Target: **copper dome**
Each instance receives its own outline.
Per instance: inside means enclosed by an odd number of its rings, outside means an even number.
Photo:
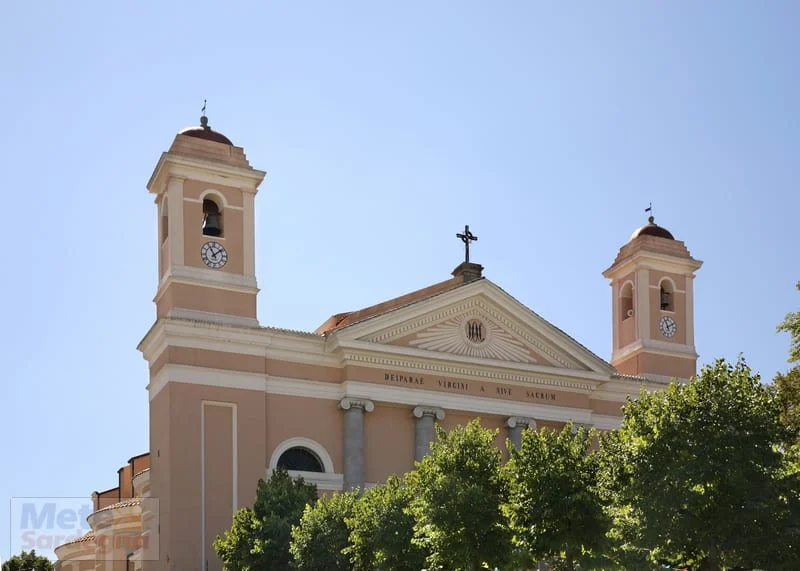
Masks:
[[[671,240],[674,240],[674,236],[666,229],[654,223],[654,219],[651,215],[648,220],[648,224],[644,225],[633,232],[630,239],[631,240],[643,235],[654,236]]]
[[[181,135],[185,135],[228,145],[233,146],[233,144],[227,137],[220,133],[212,130],[208,125],[208,119],[204,115],[201,119],[201,126],[188,127],[182,130],[177,134]]]

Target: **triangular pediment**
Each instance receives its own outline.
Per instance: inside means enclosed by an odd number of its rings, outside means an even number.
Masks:
[[[380,346],[393,353],[406,350],[410,356],[475,361],[497,366],[536,366],[603,373],[613,373],[612,367],[576,341],[526,307],[490,281],[484,279],[422,301],[381,314],[337,331],[336,335],[339,346],[380,351]]]

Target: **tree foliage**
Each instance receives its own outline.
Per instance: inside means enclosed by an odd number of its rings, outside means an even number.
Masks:
[[[788,332],[790,336],[789,363],[800,363],[800,311],[788,313],[782,323],[778,325],[777,330],[780,332]],[[800,280],[796,285],[796,289],[800,290]]]
[[[507,500],[507,484],[501,473],[501,452],[493,443],[499,432],[481,428],[479,420],[475,419],[465,427],[456,427],[448,433],[436,425],[438,442],[432,443],[430,452],[406,478],[412,495],[411,510],[416,519],[414,541],[428,551],[427,564],[428,570],[473,571],[479,569],[500,567],[509,559],[511,548],[510,533],[501,507]]]
[[[635,559],[637,555],[674,564],[699,566],[701,570],[737,566],[767,569],[800,569],[796,531],[791,533],[797,514],[797,478],[786,474],[784,459],[778,445],[786,439],[786,428],[779,422],[779,402],[750,370],[741,358],[734,366],[721,359],[703,369],[700,375],[688,385],[672,383],[666,391],[641,394],[638,400],[626,403],[622,427],[603,439],[603,475],[614,503],[616,530],[626,555]]]
[[[424,567],[426,554],[420,546],[412,542],[414,531],[414,519],[409,510],[411,494],[400,478],[392,475],[384,484],[367,490],[354,507],[353,516],[347,522],[350,529],[350,547],[346,550],[350,557],[355,571],[418,571]]]
[[[46,557],[37,555],[35,550],[28,552],[23,550],[19,555],[15,555],[3,563],[2,567],[2,571],[53,571],[54,567],[52,562]]]
[[[789,362],[797,364],[785,373],[777,373],[772,386],[776,392],[781,408],[781,420],[791,433],[791,441],[787,443],[787,449],[795,464],[796,468],[800,471],[800,312],[789,312],[784,320],[778,327],[778,331],[784,331],[790,334]],[[800,281],[796,285],[800,291]]]
[[[561,559],[566,569],[573,571],[576,560],[586,568],[594,568],[607,542],[606,537],[611,522],[604,512],[597,486],[598,457],[590,444],[595,435],[594,430],[587,432],[583,427],[574,432],[571,421],[560,432],[544,427],[537,430],[526,430],[522,433],[521,448],[510,448],[510,460],[505,468],[510,487],[510,495],[507,507],[516,546],[532,556],[534,561]]]
[[[358,498],[358,492],[352,492],[334,493],[328,498],[322,496],[314,506],[307,506],[298,525],[293,528],[290,550],[294,558],[294,568],[303,571],[336,571],[353,569],[346,551],[349,546],[349,529],[346,521],[353,517],[353,510]]]
[[[278,468],[274,471],[268,481],[259,480],[253,508],[243,508],[235,513],[232,526],[222,537],[217,537],[214,546],[227,571],[285,571],[290,568],[291,556],[289,551],[292,526],[298,523],[306,506],[316,503],[317,497],[316,485],[306,483],[302,478],[293,479],[286,470]]]

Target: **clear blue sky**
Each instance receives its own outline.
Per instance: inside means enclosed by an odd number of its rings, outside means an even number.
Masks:
[[[742,353],[767,379],[785,368],[789,340],[774,329],[786,313],[799,307],[800,253],[798,236],[800,123],[799,37],[800,4],[793,2],[460,2],[148,2],[8,3],[0,20],[1,120],[5,311],[0,496],[81,496],[116,485],[116,471],[129,457],[147,450],[147,366],[135,347],[153,322],[156,284],[156,208],[144,185],[178,130],[197,123],[204,98],[211,125],[245,148],[252,165],[269,173],[257,199],[257,267],[261,324],[312,330],[331,314],[371,304],[447,278],[463,255],[455,235],[467,222],[479,239],[471,251],[490,279],[603,357],[611,358],[610,289],[601,274],[634,229],[646,221],[644,209],[652,200],[656,221],[670,229],[704,265],[696,279],[696,341],[702,363]],[[0,557],[8,557],[8,511],[0,509]]]

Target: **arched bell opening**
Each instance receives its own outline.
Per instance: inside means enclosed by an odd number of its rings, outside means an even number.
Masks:
[[[220,237],[223,236],[223,214],[220,209],[218,204],[212,199],[206,197],[203,201],[203,226],[202,224],[203,235],[208,236]]]
[[[633,287],[632,283],[628,282],[624,284],[620,293],[620,318],[622,322],[634,316],[633,302]]]
[[[660,309],[663,311],[674,311],[674,287],[670,279],[662,279],[659,285],[660,301]]]

